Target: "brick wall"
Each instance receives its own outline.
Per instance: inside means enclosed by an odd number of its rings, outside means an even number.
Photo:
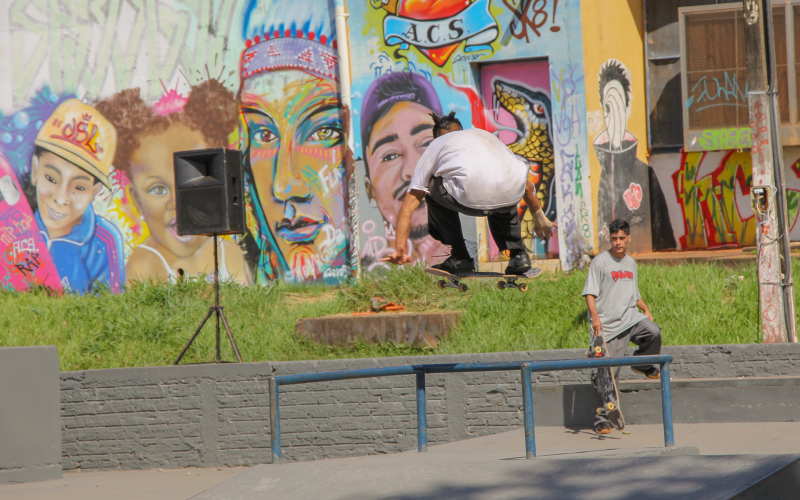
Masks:
[[[61,372],[63,469],[78,469],[237,466],[271,461],[269,430],[268,379],[271,373],[288,374],[410,364],[558,359],[583,357],[583,350],[548,351],[367,359],[185,366]],[[416,402],[413,376],[388,377],[286,386],[281,388],[282,455],[290,461],[402,451],[416,448]],[[520,374],[513,372],[427,375],[428,440],[431,445],[504,431],[522,424]],[[777,375],[800,375],[800,344],[689,346],[663,348],[676,359],[672,365],[672,378],[725,377],[769,377]],[[592,408],[587,372],[574,371],[534,374],[534,404],[537,426],[584,423]],[[625,395],[626,418],[635,420],[636,397],[649,401],[644,395]],[[658,420],[660,412],[650,408],[641,414]],[[622,380],[635,378],[630,369],[622,369]]]

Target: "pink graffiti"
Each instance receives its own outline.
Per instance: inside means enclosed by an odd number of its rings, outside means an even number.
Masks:
[[[765,123],[767,116],[762,110],[760,102],[755,102],[753,112],[755,120],[751,120],[749,124],[751,131],[751,154],[753,155],[758,154],[760,162],[762,162],[762,174],[763,172],[763,164],[764,160],[762,147],[769,145],[769,139],[767,135],[768,130]]]
[[[631,183],[628,189],[623,193],[623,197],[627,206],[631,210],[637,210],[640,206],[643,195],[641,186],[635,183]]]

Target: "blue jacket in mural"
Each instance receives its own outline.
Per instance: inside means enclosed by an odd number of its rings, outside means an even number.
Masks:
[[[124,279],[124,258],[121,234],[113,224],[104,218],[95,214],[91,204],[84,213],[81,222],[75,226],[69,234],[60,238],[50,239],[46,228],[41,218],[39,210],[35,212],[35,218],[58,272],[65,290],[81,293],[91,290],[93,283],[101,283],[109,287],[112,292],[119,292]]]

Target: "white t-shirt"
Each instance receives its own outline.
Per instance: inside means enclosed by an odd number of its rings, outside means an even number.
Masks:
[[[448,133],[432,141],[418,162],[408,190],[420,190],[428,194],[428,185],[432,177],[442,177],[444,187],[453,198],[466,207],[482,210],[492,209],[510,206],[518,203],[524,194],[527,178],[528,166],[511,152],[495,135],[481,129],[470,129]]]

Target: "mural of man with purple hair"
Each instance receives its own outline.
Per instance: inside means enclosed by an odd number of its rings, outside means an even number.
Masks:
[[[374,81],[366,91],[361,111],[361,131],[362,153],[366,166],[365,188],[371,204],[377,206],[384,220],[387,239],[394,240],[397,215],[405,197],[418,160],[433,139],[431,111],[442,115],[442,108],[438,97],[431,83],[422,75],[410,72],[392,72],[384,75]],[[413,248],[412,258],[434,264],[441,262],[449,255],[449,250],[428,235],[427,207],[424,200],[412,216],[409,250]],[[389,246],[395,245],[391,240]]]
[[[241,58],[239,103],[242,116],[242,139],[248,179],[248,205],[255,221],[251,228],[258,261],[255,265],[259,283],[278,278],[298,282],[336,282],[349,276],[349,233],[345,179],[345,134],[338,85],[338,65],[332,4],[326,9],[309,0],[288,2],[256,0],[245,11],[245,50]]]

